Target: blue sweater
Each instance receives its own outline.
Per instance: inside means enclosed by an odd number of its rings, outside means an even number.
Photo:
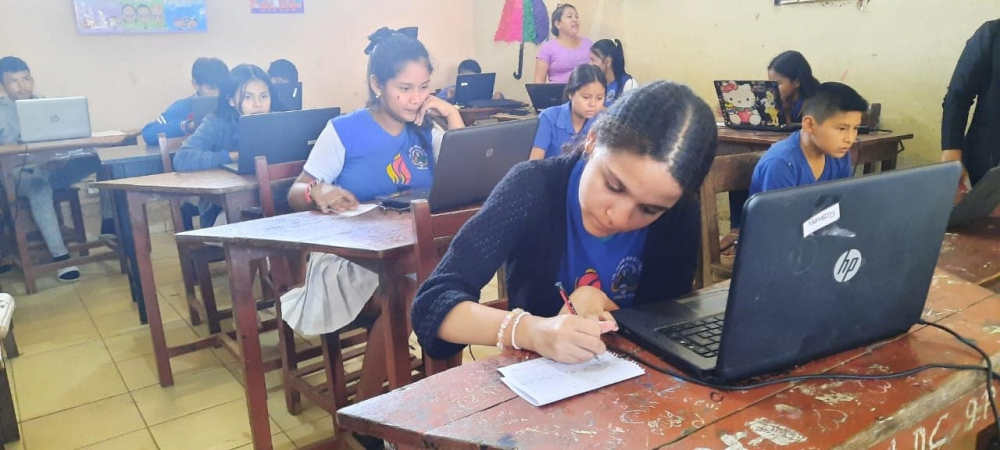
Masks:
[[[231,117],[214,114],[209,114],[195,131],[183,144],[180,150],[175,154],[173,162],[174,169],[179,172],[196,171],[212,169],[231,162],[229,152],[236,151],[238,138],[237,133],[238,120],[235,115]]]
[[[420,288],[412,306],[411,320],[421,346],[431,357],[444,358],[460,351],[465,346],[440,340],[437,333],[442,321],[454,306],[463,301],[478,301],[481,289],[488,283],[502,263],[507,262],[507,281],[510,308],[520,307],[538,316],[555,316],[563,304],[554,286],[567,246],[566,204],[568,183],[579,153],[554,158],[522,163],[514,167],[493,191],[479,212],[462,227],[431,277]],[[700,243],[700,203],[692,197],[684,199],[649,226],[643,252],[643,266],[635,299],[635,304],[674,298],[690,292],[696,268]]]
[[[158,133],[164,133],[168,139],[185,136],[187,133],[182,127],[182,123],[192,118],[192,96],[175,101],[156,120],[145,125],[142,130],[142,135],[147,145],[154,146],[158,146]]]

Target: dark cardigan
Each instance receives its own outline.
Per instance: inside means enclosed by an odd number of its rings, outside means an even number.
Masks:
[[[421,286],[413,303],[411,320],[421,346],[431,357],[444,358],[459,351],[465,346],[440,340],[437,333],[442,321],[454,306],[463,301],[478,301],[481,289],[488,283],[503,262],[507,261],[507,283],[510,308],[520,307],[536,316],[555,316],[563,305],[554,284],[566,250],[566,212],[567,188],[572,170],[580,157],[574,154],[561,157],[522,163],[513,168],[494,190],[479,212],[462,227],[431,277]],[[700,245],[700,206],[695,196],[686,196],[677,205],[650,225],[644,248],[643,267],[636,296],[636,303],[675,298],[691,291]]]

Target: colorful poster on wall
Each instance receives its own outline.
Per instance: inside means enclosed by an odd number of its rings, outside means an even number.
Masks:
[[[299,14],[304,13],[304,0],[251,0],[251,14]]]
[[[206,21],[206,0],[74,0],[78,34],[124,34],[205,32],[207,28]]]

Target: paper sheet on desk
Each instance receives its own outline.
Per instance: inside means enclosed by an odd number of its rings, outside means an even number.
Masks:
[[[109,130],[111,131],[106,131],[94,133],[91,136],[96,138],[103,137],[123,136],[127,133],[117,130]]]
[[[497,369],[504,376],[501,380],[513,391],[534,406],[541,406],[642,375],[646,371],[634,362],[607,352],[587,362],[573,365],[556,362],[547,358],[539,358]]]
[[[354,210],[337,213],[338,216],[347,217],[354,217],[368,212],[376,208],[378,206],[375,204],[359,204],[357,208]]]

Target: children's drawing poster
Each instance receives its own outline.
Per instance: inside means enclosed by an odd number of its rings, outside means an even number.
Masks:
[[[304,13],[304,0],[251,0],[251,14],[299,14]]]
[[[206,0],[74,0],[78,34],[111,34],[176,33],[205,32],[207,28],[206,23]]]

